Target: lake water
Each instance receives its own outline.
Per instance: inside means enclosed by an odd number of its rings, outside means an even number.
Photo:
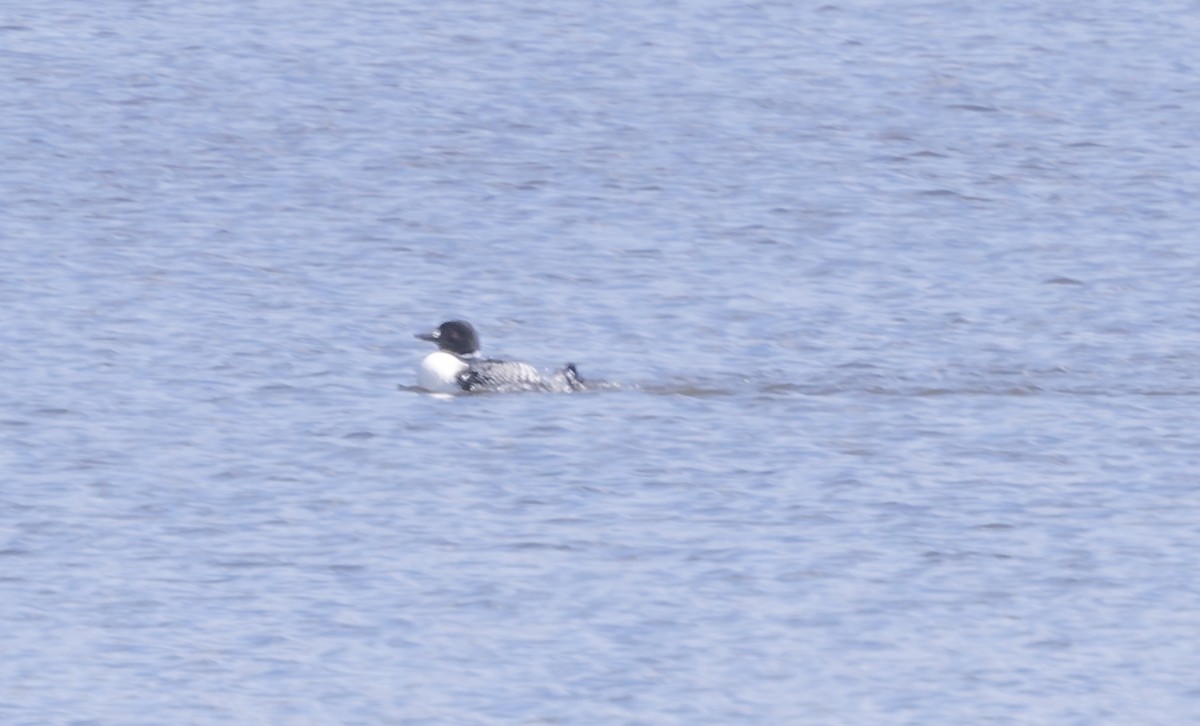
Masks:
[[[55,2],[5,6],[0,22],[0,716],[3,724],[1185,724],[1200,720],[1200,122],[1200,6],[1195,2],[627,2]],[[587,393],[433,397],[408,390],[428,345],[411,336],[457,316],[476,323],[486,350],[553,367],[568,361],[607,387]]]

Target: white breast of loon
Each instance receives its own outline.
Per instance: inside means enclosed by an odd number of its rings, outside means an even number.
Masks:
[[[440,393],[457,393],[464,390],[460,382],[460,376],[468,370],[469,364],[463,359],[451,353],[439,350],[426,356],[422,361],[418,370],[418,385],[428,391]]]

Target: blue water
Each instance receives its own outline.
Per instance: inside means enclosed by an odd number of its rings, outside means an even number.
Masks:
[[[0,18],[0,723],[9,724],[1180,724],[1200,720],[1200,479],[1200,204],[1200,8],[1194,3],[731,2],[529,3],[254,2],[100,3],[64,0],[8,7]],[[588,393],[433,397],[408,390],[428,345],[410,336],[456,316],[475,322],[487,351],[554,367],[568,361],[608,387]]]

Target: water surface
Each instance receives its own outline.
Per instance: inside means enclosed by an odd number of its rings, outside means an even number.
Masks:
[[[575,5],[229,2],[96,5],[67,0],[8,12],[0,25],[0,196],[0,619],[0,719],[9,724],[673,724],[1186,723],[1200,718],[1196,478],[1200,347],[1197,81],[1194,5],[840,2]],[[434,397],[409,392],[426,345],[410,335],[457,316],[476,323],[488,353],[562,365],[613,385],[586,394]]]

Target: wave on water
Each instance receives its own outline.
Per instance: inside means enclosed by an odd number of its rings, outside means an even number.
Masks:
[[[817,397],[847,395],[911,397],[980,396],[1002,396],[1015,397],[1049,395],[1078,396],[1200,396],[1200,387],[1194,381],[1139,377],[1140,384],[1123,380],[1107,380],[1098,372],[1074,372],[1063,367],[1037,369],[960,367],[928,372],[891,371],[877,366],[847,366],[816,374],[803,381],[782,380],[782,374],[753,376],[717,375],[671,378],[653,382],[623,382],[611,380],[589,379],[581,389],[560,388],[465,392],[461,395],[488,395],[523,392],[563,393],[635,392],[658,396],[677,396],[691,398],[716,398],[748,395],[775,398],[795,396]],[[417,386],[399,385],[398,390],[415,393],[430,393]]]

